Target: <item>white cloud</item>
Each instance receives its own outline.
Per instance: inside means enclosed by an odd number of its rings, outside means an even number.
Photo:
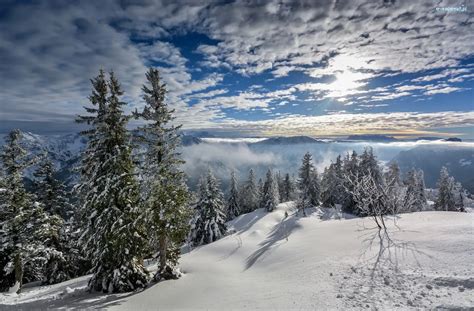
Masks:
[[[226,119],[214,126],[218,128],[227,128],[260,135],[310,135],[319,136],[348,135],[352,133],[399,133],[403,134],[412,133],[422,133],[430,129],[437,129],[442,128],[474,126],[474,111],[457,112],[455,111],[447,111],[443,112],[426,113],[406,112],[376,113],[342,113],[318,116],[292,115],[276,119],[270,119],[255,121],[248,121],[232,119]]]
[[[442,87],[444,88],[440,88],[429,90],[423,93],[426,95],[443,94],[448,94],[457,91],[462,90],[462,88],[454,87]]]
[[[169,91],[169,102],[177,110],[178,120],[188,127],[221,126],[230,122],[223,110],[229,108],[246,111],[263,111],[276,116],[275,106],[296,100],[315,101],[331,98],[354,107],[361,104],[368,108],[368,102],[388,100],[417,94],[423,91],[425,95],[444,94],[462,90],[455,84],[472,78],[472,67],[459,68],[459,60],[473,54],[474,46],[474,24],[466,22],[468,15],[435,13],[433,2],[389,1],[345,1],[295,2],[273,1],[260,2],[148,1],[119,1],[105,0],[98,2],[63,3],[39,2],[20,2],[5,10],[0,21],[0,77],[2,120],[70,122],[73,115],[82,112],[90,90],[89,78],[97,74],[98,68],[113,69],[122,83],[128,100],[137,106],[140,102],[141,88],[147,65],[158,65]],[[249,76],[266,71],[277,77],[283,77],[294,71],[300,71],[313,78],[334,78],[329,82],[286,84],[273,91],[257,88],[230,90],[223,86],[225,69]],[[167,41],[174,35],[182,35],[192,31],[206,35],[217,41],[216,45],[209,43],[199,45],[193,53],[199,53],[205,59],[192,65],[180,49]],[[369,87],[372,78],[410,72],[423,72],[446,67],[450,68],[438,73],[414,79],[415,83],[450,79],[437,84]],[[197,65],[216,69],[214,73],[192,78]],[[189,106],[190,100],[197,100],[197,104]],[[309,93],[309,98],[299,97]]]
[[[428,75],[413,79],[412,81],[415,82],[425,82],[430,81],[437,80],[451,76],[453,76],[470,72],[470,70],[465,68],[460,68],[462,69],[450,69],[444,70],[437,74]]]

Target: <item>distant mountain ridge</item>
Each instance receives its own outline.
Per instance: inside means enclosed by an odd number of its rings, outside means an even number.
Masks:
[[[347,140],[357,140],[374,141],[378,141],[378,142],[382,141],[386,141],[390,142],[393,141],[397,141],[397,139],[395,137],[391,136],[375,134],[362,134],[360,135],[351,135],[347,137]]]
[[[271,137],[262,141],[254,143],[252,144],[259,145],[279,145],[298,144],[321,143],[325,143],[324,141],[318,140],[317,139],[306,136],[292,136],[286,137],[280,136],[282,137]]]

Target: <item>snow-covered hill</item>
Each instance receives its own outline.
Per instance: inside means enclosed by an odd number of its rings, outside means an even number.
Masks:
[[[313,210],[309,217],[303,218],[295,216],[291,203],[282,203],[275,212],[270,213],[260,210],[241,216],[229,224],[230,235],[214,243],[197,248],[184,255],[181,261],[181,269],[184,275],[181,279],[156,284],[141,292],[128,294],[112,295],[89,294],[84,292],[87,276],[56,285],[26,288],[21,295],[0,295],[0,310],[76,308],[106,308],[114,310],[170,310],[174,309],[197,310],[249,310],[396,309],[468,308],[474,306],[474,267],[472,263],[474,252],[473,232],[474,218],[472,213],[438,212],[423,212],[399,215],[396,224],[390,218],[388,235],[373,228],[372,222],[366,218],[340,219],[329,209]]]

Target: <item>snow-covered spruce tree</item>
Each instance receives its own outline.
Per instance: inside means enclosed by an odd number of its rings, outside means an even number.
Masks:
[[[467,196],[467,194],[466,190],[462,187],[461,183],[457,182],[456,181],[454,188],[454,195],[455,205],[455,209],[460,212],[465,212],[465,210],[464,201]]]
[[[142,112],[134,114],[147,123],[138,129],[139,137],[145,148],[143,167],[143,180],[142,187],[144,195],[144,207],[143,220],[146,225],[152,249],[158,251],[159,265],[154,280],[172,279],[178,276],[175,270],[180,256],[180,247],[185,240],[189,230],[189,219],[191,215],[188,206],[189,195],[185,182],[185,176],[180,167],[184,162],[177,151],[180,141],[178,131],[181,126],[172,126],[174,110],[170,109],[165,101],[166,87],[161,81],[159,70],[150,68],[146,75],[148,84],[142,87],[145,106]]]
[[[46,261],[45,255],[50,251],[47,245],[51,234],[58,231],[60,223],[58,218],[48,217],[41,205],[34,201],[33,196],[25,190],[23,182],[23,170],[32,164],[31,160],[27,159],[26,152],[20,144],[21,134],[20,130],[14,130],[8,135],[0,157],[5,174],[5,180],[0,203],[0,222],[1,226],[0,235],[0,253],[1,273],[0,286],[2,291],[7,290],[19,292],[24,281],[34,281],[42,279],[42,267]]]
[[[84,108],[89,114],[85,116],[80,116],[77,122],[88,123],[91,127],[82,134],[89,138],[87,146],[83,156],[81,170],[81,182],[78,188],[81,194],[82,206],[82,212],[85,222],[85,227],[81,239],[83,246],[92,262],[92,276],[89,282],[89,290],[108,292],[127,292],[146,286],[148,274],[143,265],[143,253],[146,243],[144,228],[140,220],[141,211],[139,203],[139,187],[134,175],[134,164],[131,157],[131,148],[126,127],[128,119],[124,114],[122,108],[126,104],[119,99],[123,93],[115,76],[112,72],[107,84],[104,73],[101,69],[98,76],[92,80],[93,90],[89,100],[93,106]]]
[[[28,222],[27,217],[33,203],[30,195],[26,192],[23,182],[23,171],[28,165],[26,158],[26,151],[20,146],[21,133],[18,129],[8,133],[1,155],[2,164],[5,174],[2,191],[0,211],[0,222],[1,226],[0,235],[0,262],[2,266],[0,268],[0,281],[1,291],[10,290],[15,291],[19,291],[23,280],[24,266],[24,261],[28,254],[28,236],[25,236],[25,228]]]
[[[242,213],[248,213],[253,211],[259,207],[260,198],[259,189],[256,183],[255,175],[253,169],[250,168],[248,178],[244,183],[240,192],[241,205]]]
[[[226,231],[225,218],[226,220],[225,209],[225,205],[222,191],[220,190],[218,181],[214,176],[211,170],[209,170],[206,176],[201,178],[198,188],[199,188],[199,198],[195,208],[195,213],[191,223],[191,230],[189,238],[189,241],[192,246],[197,246],[213,242],[221,238],[225,235]]]
[[[263,178],[259,178],[257,185],[258,193],[257,208],[262,208],[263,206],[263,200],[264,188],[264,183],[262,179]]]
[[[286,173],[283,182],[282,186],[283,190],[281,196],[281,201],[283,202],[287,202],[293,199],[295,190],[295,186],[293,181],[289,174],[290,173]]]
[[[351,155],[347,154],[344,159],[343,164],[343,171],[344,179],[343,184],[344,192],[343,205],[343,209],[345,212],[355,214],[357,211],[356,204],[352,192],[355,182],[354,178],[359,175],[359,158],[356,152],[354,150]]]
[[[406,188],[404,202],[404,210],[410,212],[414,212],[424,210],[427,202],[426,200],[424,182],[423,171],[413,169],[408,171],[406,180],[405,181]]]
[[[384,174],[386,183],[393,184],[393,185],[402,186],[403,184],[401,180],[401,174],[399,166],[397,162],[395,161],[391,161],[393,162],[390,162],[386,173]]]
[[[424,171],[422,169],[418,169],[416,173],[416,177],[417,184],[416,182],[417,196],[417,200],[420,202],[424,209],[427,204],[427,199],[425,191]]]
[[[321,201],[323,206],[336,206],[336,204],[342,204],[344,196],[343,181],[342,162],[340,156],[336,157],[336,162],[330,164],[325,170],[322,177],[321,186]]]
[[[262,208],[265,208],[268,212],[272,212],[277,206],[279,202],[278,196],[279,197],[277,181],[270,168],[267,172],[265,181],[263,189],[262,202]]]
[[[56,171],[51,161],[47,158],[45,158],[34,173],[36,178],[34,186],[37,201],[41,203],[47,215],[52,221],[49,230],[43,232],[46,249],[44,256],[47,260],[44,266],[44,276],[43,283],[48,284],[53,284],[61,282],[77,276],[77,257],[78,251],[71,233],[72,229],[72,218],[74,215],[73,205],[69,203],[69,199],[64,184],[55,177]]]
[[[392,214],[396,214],[404,210],[404,206],[405,200],[406,190],[403,186],[401,179],[400,173],[400,169],[397,162],[394,161],[389,164],[387,172],[384,174],[385,182],[387,189],[388,202],[391,204],[388,208]]]
[[[361,155],[360,154],[359,161],[359,170],[362,176],[364,175],[371,174],[373,178],[376,183],[383,183],[382,173],[377,160],[374,154],[373,155],[373,151],[372,147],[367,147]]]
[[[69,197],[64,183],[57,179],[56,176],[57,172],[53,164],[49,158],[45,158],[39,165],[37,169],[34,173],[35,178],[34,185],[34,190],[37,200],[38,201],[43,204],[45,211],[52,215],[58,215],[64,220],[70,219],[75,213],[73,205],[69,201]]]
[[[462,190],[462,187],[456,185],[456,183],[453,177],[449,175],[447,168],[443,166],[440,172],[440,177],[437,184],[438,192],[438,196],[435,202],[434,209],[442,211],[459,211],[459,200],[457,205],[455,201],[460,199],[455,197],[460,196],[460,187]]]
[[[321,183],[321,202],[322,206],[328,207],[336,205],[335,204],[335,200],[333,190],[335,187],[336,182],[334,169],[333,168],[332,164],[330,165],[324,169],[322,176]]]
[[[277,183],[278,197],[279,201],[282,202],[282,199],[284,195],[284,180],[279,170],[275,175],[276,183]]]
[[[303,212],[303,215],[306,215],[305,209],[309,207],[319,205],[320,193],[320,189],[318,177],[317,172],[312,162],[312,156],[308,151],[304,156],[302,160],[302,164],[299,170],[299,177],[297,182],[297,186],[299,191],[299,195],[297,204],[298,210]]]
[[[235,171],[232,171],[230,180],[229,197],[227,201],[227,221],[229,221],[235,218],[241,214],[240,200],[239,197],[237,182],[236,178]]]

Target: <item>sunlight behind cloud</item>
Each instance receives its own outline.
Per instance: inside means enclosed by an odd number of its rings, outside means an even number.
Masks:
[[[328,97],[344,97],[352,93],[352,91],[362,87],[368,83],[360,81],[368,78],[366,74],[362,73],[354,72],[347,70],[336,75],[336,80],[327,86],[329,91]]]

